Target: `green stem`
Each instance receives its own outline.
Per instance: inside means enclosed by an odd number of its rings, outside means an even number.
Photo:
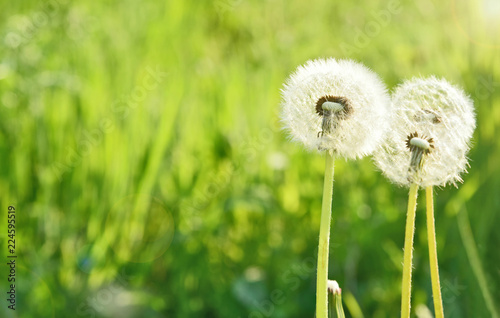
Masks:
[[[334,158],[327,150],[326,155],[326,162],[323,195],[321,219],[318,252],[317,277],[317,288],[316,311],[316,318],[327,318],[328,314],[328,292],[327,288],[328,272],[328,264],[329,246],[330,230],[332,201],[333,187],[334,167]]]
[[[433,187],[429,185],[426,189],[427,230],[428,241],[429,255],[430,268],[432,285],[432,290],[435,313],[435,318],[444,318],[444,314],[441,293],[438,262],[437,253],[434,217],[433,194]]]
[[[334,300],[336,304],[336,308],[337,318],[345,318],[345,315],[342,304],[342,297],[341,293],[336,293],[334,296]]]
[[[406,318],[410,317],[411,297],[411,279],[412,267],[413,245],[414,231],[415,219],[416,203],[418,192],[418,184],[411,184],[409,194],[405,235],[404,252],[403,272],[402,287],[402,294],[401,317]]]

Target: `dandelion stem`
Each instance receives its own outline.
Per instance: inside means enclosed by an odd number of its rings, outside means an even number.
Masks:
[[[444,318],[444,314],[441,293],[438,262],[437,253],[436,240],[434,218],[433,193],[433,187],[429,185],[426,189],[426,209],[428,245],[429,251],[430,273],[431,271],[432,290],[435,313],[435,318]]]
[[[415,219],[416,203],[418,192],[418,184],[412,183],[410,187],[409,194],[405,235],[404,252],[403,272],[402,287],[402,294],[401,317],[406,318],[410,317],[411,297],[411,278],[412,268],[413,246],[414,231]]]
[[[334,159],[332,155],[329,151],[326,151],[326,162],[323,195],[321,219],[318,250],[317,281],[316,318],[327,318],[328,312],[328,292],[327,288],[328,272],[329,241],[330,237],[331,210],[332,208],[333,181],[334,177]]]
[[[338,293],[334,295],[334,296],[336,308],[336,317],[339,318],[345,318],[345,315],[342,304],[342,298],[341,293]]]

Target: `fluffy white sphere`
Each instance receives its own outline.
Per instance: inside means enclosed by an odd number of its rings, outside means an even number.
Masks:
[[[466,171],[468,151],[471,137],[475,128],[475,118],[473,102],[461,89],[449,84],[445,79],[429,78],[416,78],[407,81],[396,88],[392,95],[392,101],[394,109],[394,116],[391,130],[381,148],[374,155],[374,159],[377,165],[388,178],[399,185],[408,185],[412,183],[416,183],[421,186],[443,186],[449,183],[455,184],[462,181],[460,174]],[[417,170],[411,167],[412,149],[416,147],[425,150],[421,167]]]
[[[282,91],[281,115],[284,126],[290,133],[293,140],[303,143],[307,149],[312,150],[317,149],[330,151],[334,154],[348,158],[357,158],[372,153],[382,140],[386,130],[389,125],[390,101],[385,85],[377,75],[363,65],[350,60],[338,60],[332,58],[312,60],[298,68],[287,80]],[[333,109],[331,116],[324,115],[321,105],[326,102],[332,102],[329,109]],[[342,104],[345,108],[338,113],[333,103]]]

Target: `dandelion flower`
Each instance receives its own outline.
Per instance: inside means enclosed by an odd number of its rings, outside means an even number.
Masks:
[[[433,194],[433,186],[442,186],[462,182],[461,174],[466,171],[468,153],[471,139],[475,126],[475,115],[472,101],[462,90],[450,84],[445,79],[429,78],[416,78],[405,82],[396,89],[391,97],[394,109],[392,128],[388,134],[386,140],[374,156],[375,163],[389,179],[398,184],[410,187],[406,223],[404,250],[401,317],[410,317],[412,257],[416,204],[419,186],[426,187],[427,230],[430,266],[435,314],[437,318],[443,318],[444,316],[440,287],[434,219]]]
[[[346,158],[358,158],[372,152],[383,139],[384,132],[388,126],[390,101],[385,86],[377,75],[362,65],[348,60],[320,59],[307,62],[304,66],[300,66],[289,78],[282,91],[282,121],[294,140],[301,142],[309,149],[326,150],[326,162],[318,253],[316,317],[327,318],[327,302],[328,260],[334,168],[334,156],[342,156]]]
[[[409,186],[412,182],[421,186],[443,186],[450,183],[455,185],[462,181],[461,174],[466,171],[467,163],[467,156],[472,135],[475,128],[475,118],[473,104],[470,98],[460,89],[441,79],[431,77],[426,79],[418,78],[407,81],[398,87],[393,93],[392,100],[395,110],[392,128],[381,148],[375,153],[374,158],[377,165],[388,178],[397,184]]]
[[[389,123],[390,101],[385,85],[376,74],[361,64],[348,60],[336,60],[332,58],[308,61],[305,65],[299,67],[288,79],[282,90],[282,120],[293,140],[303,143],[308,150],[329,150],[334,154],[348,158],[358,158],[371,153],[382,140]]]

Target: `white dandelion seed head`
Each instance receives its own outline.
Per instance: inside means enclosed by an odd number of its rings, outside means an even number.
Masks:
[[[375,163],[389,179],[400,185],[409,185],[414,182],[421,186],[441,186],[463,182],[460,175],[467,170],[468,160],[466,156],[470,148],[470,141],[475,128],[475,114],[472,100],[459,88],[450,84],[445,79],[429,78],[414,78],[405,82],[396,88],[392,95],[392,100],[394,111],[392,126],[382,146],[374,154]],[[420,169],[412,168],[412,154],[414,150],[420,150],[423,157]]]
[[[390,101],[385,85],[376,74],[363,65],[350,60],[338,60],[331,58],[325,59],[310,60],[304,65],[299,67],[287,80],[282,91],[281,115],[283,124],[290,134],[293,140],[303,143],[308,150],[328,150],[334,154],[348,158],[358,158],[373,152],[382,140],[389,125]]]

